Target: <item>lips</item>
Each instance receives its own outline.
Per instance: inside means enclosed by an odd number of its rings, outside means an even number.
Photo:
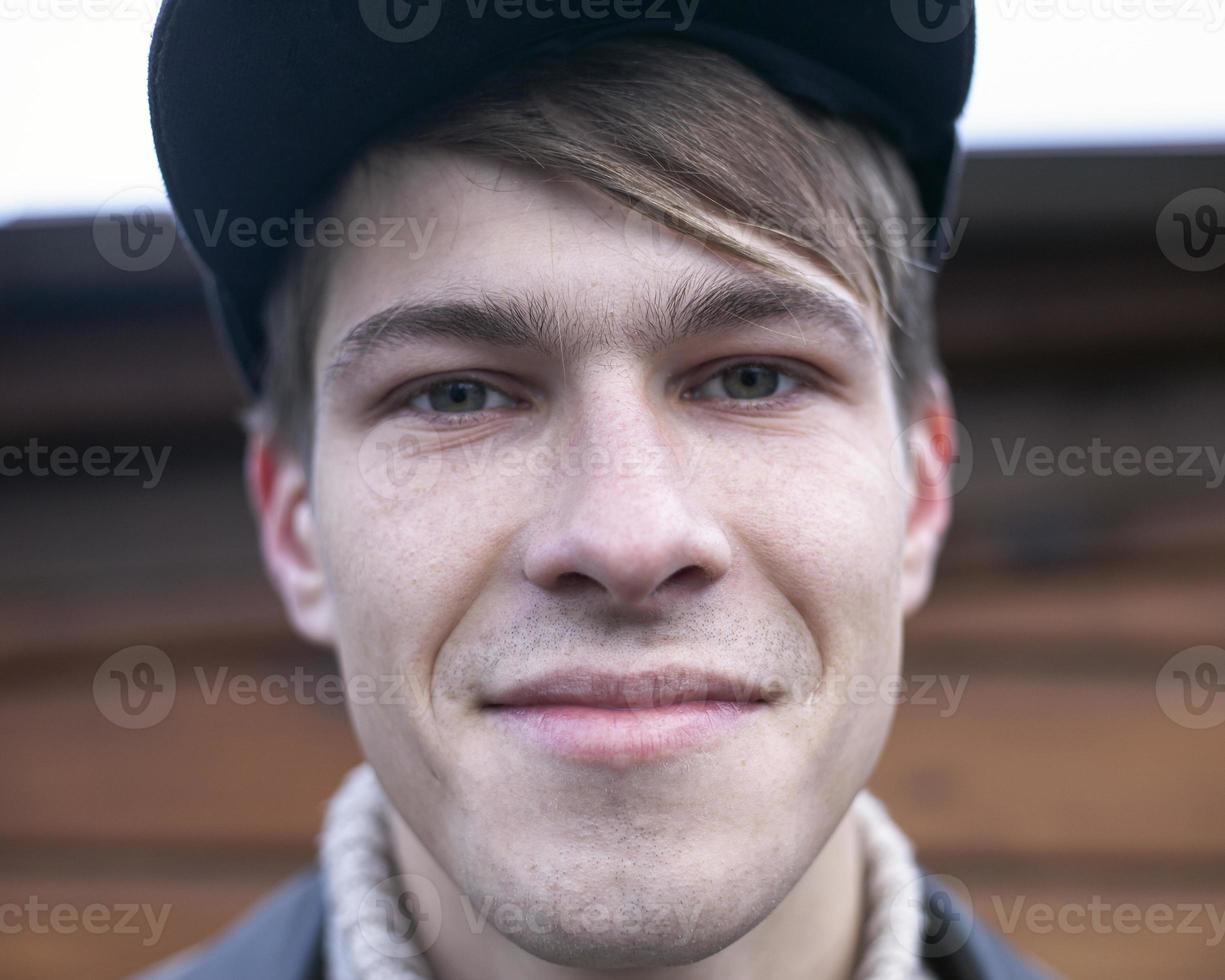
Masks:
[[[679,668],[626,674],[603,671],[570,671],[547,674],[515,684],[486,699],[489,707],[516,707],[554,705],[577,705],[613,709],[644,709],[664,707],[695,701],[707,701],[745,704],[769,700],[759,687],[750,680],[725,674]]]
[[[640,764],[712,745],[764,711],[770,701],[755,684],[743,678],[681,668],[634,674],[582,671],[547,674],[509,687],[488,698],[483,710],[496,727],[531,749],[570,760],[619,766]]]

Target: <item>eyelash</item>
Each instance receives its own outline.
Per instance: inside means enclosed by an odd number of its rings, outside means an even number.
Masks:
[[[735,411],[748,413],[774,410],[791,402],[798,394],[815,390],[819,386],[804,376],[805,372],[801,372],[769,359],[758,359],[726,360],[704,374],[703,379],[682,394],[682,400],[718,401],[735,406]],[[780,377],[788,378],[795,384],[790,392],[754,399],[738,399],[727,397],[716,399],[692,399],[689,392],[703,387],[720,375],[738,368],[750,366],[765,367],[776,371]]]
[[[461,374],[441,376],[416,384],[394,397],[394,405],[406,411],[429,417],[431,422],[446,426],[456,426],[471,425],[506,409],[485,409],[467,412],[446,412],[415,409],[411,408],[411,402],[423,395],[427,395],[434,386],[443,383],[467,383],[481,386],[500,395],[511,402],[522,402],[499,387],[479,377]]]
[[[735,411],[750,413],[777,409],[788,403],[800,392],[814,390],[819,386],[803,377],[801,373],[767,359],[746,359],[721,363],[704,375],[701,380],[682,393],[682,399],[688,401],[719,401],[735,405]],[[715,398],[695,399],[689,396],[689,392],[703,387],[719,375],[736,368],[748,366],[768,367],[794,382],[794,388],[785,394],[753,399]],[[408,408],[411,402],[422,395],[427,394],[434,385],[444,382],[456,382],[476,384],[497,392],[510,401],[520,401],[496,386],[478,377],[460,374],[443,376],[419,383],[395,397],[395,402],[406,410],[425,415],[443,425],[471,425],[505,409],[485,409],[476,411],[451,413],[432,410],[426,411]]]

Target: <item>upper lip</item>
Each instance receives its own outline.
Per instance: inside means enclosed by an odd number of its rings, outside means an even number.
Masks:
[[[627,673],[603,670],[568,670],[542,674],[506,687],[486,698],[485,707],[519,707],[539,705],[575,705],[616,708],[659,707],[689,701],[715,701],[740,703],[763,702],[770,700],[752,680],[734,675],[682,667]]]

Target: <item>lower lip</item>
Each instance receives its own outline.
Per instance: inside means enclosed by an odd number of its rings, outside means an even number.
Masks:
[[[492,707],[487,710],[499,726],[534,746],[555,755],[582,761],[618,764],[630,764],[666,757],[709,744],[743,724],[765,706],[762,702],[690,701],[660,707],[620,708],[567,704]]]

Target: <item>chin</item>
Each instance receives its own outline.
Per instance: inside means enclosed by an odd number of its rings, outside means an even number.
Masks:
[[[523,865],[492,861],[466,868],[474,888],[465,888],[476,910],[488,910],[487,924],[530,955],[562,966],[595,969],[618,969],[677,966],[701,961],[730,946],[760,923],[787,895],[810,862],[813,854],[755,846],[753,841],[721,839],[697,835],[683,848],[674,840],[662,846],[657,839],[631,839],[634,832],[622,824],[620,844],[611,847],[608,838],[588,849],[571,844],[538,849],[522,836],[513,852]],[[537,859],[526,860],[525,850]]]
[[[565,967],[590,970],[616,970],[673,967],[691,964],[707,958],[725,948],[740,937],[735,935],[719,941],[693,942],[681,945],[658,941],[643,942],[641,937],[629,934],[615,937],[604,936],[573,937],[562,943],[534,936],[527,941],[521,936],[508,937],[529,954],[541,960]]]
[[[719,901],[699,902],[692,896],[683,896],[674,904],[690,915],[699,910],[696,920],[668,915],[654,901],[643,908],[632,902],[616,907],[605,906],[609,915],[586,922],[568,921],[562,926],[565,915],[559,912],[553,929],[516,928],[503,933],[510,941],[535,957],[561,966],[599,970],[670,967],[690,964],[708,958],[729,946],[752,929],[770,910],[765,907],[760,915],[744,917],[719,906]]]

